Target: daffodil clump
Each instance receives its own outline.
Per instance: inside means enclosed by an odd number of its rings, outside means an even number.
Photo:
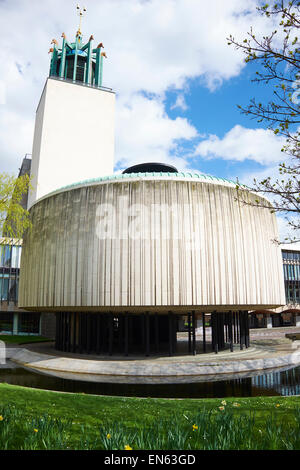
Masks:
[[[300,449],[300,407],[294,407],[292,415],[286,420],[286,407],[282,398],[277,401],[273,400],[272,405],[264,415],[260,415],[256,406],[259,401],[251,400],[252,408],[249,408],[249,401],[245,399],[238,400],[226,399],[210,401],[210,406],[195,406],[195,410],[190,409],[165,416],[152,415],[136,422],[103,418],[99,412],[93,425],[86,425],[80,417],[70,419],[56,418],[47,414],[38,417],[30,407],[30,413],[26,409],[26,413],[14,406],[0,407],[0,449],[12,449],[35,450],[41,449],[112,450],[136,451],[140,449],[151,450],[240,450]],[[267,399],[261,403],[267,403]]]

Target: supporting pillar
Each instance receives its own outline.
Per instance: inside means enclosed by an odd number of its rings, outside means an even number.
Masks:
[[[205,354],[206,350],[206,338],[205,321],[205,313],[202,313],[202,317],[203,333],[203,351]]]
[[[150,324],[149,313],[147,312],[145,316],[145,329],[146,345],[145,355],[148,356],[150,355]]]
[[[191,314],[189,311],[188,316],[188,351],[190,355],[192,350],[191,341]]]
[[[118,347],[119,353],[122,353],[123,351],[123,347],[124,329],[124,317],[122,314],[118,316]]]
[[[242,311],[239,311],[239,321],[240,339],[240,350],[243,350],[244,340],[244,325]]]
[[[155,327],[155,349],[158,354],[159,350],[159,324],[158,315],[156,312],[154,320]]]
[[[113,354],[113,324],[114,320],[113,315],[114,314],[110,313],[108,319],[109,340],[108,348],[108,352],[110,356]]]
[[[83,349],[82,340],[83,336],[82,327],[82,313],[80,313],[79,316],[79,353],[82,354]]]
[[[76,352],[76,338],[77,330],[76,332],[77,318],[77,313],[73,313],[72,316],[72,334],[73,332],[72,339],[72,352]]]
[[[169,356],[172,356],[173,354],[173,320],[172,313],[169,312],[168,317],[168,329],[169,329],[168,333],[169,341]]]
[[[101,314],[97,314],[96,329],[96,353],[99,354],[100,354],[100,348],[101,342],[100,344],[101,336]]]
[[[230,351],[233,352],[233,315],[231,311],[228,314],[228,339],[230,347]]]
[[[212,338],[212,348],[213,350],[217,355],[218,351],[218,323],[217,314],[218,313],[214,312],[212,313],[211,314],[211,320]]]
[[[245,326],[246,330],[245,339],[246,348],[248,348],[250,345],[250,339],[249,322],[249,315],[247,310],[245,313]]]
[[[128,313],[126,312],[124,321],[125,325],[124,326],[124,337],[125,345],[124,350],[125,356],[128,356],[128,339],[129,335],[128,320]]]
[[[192,314],[192,354],[195,355],[196,355],[196,320],[195,311],[193,311]]]

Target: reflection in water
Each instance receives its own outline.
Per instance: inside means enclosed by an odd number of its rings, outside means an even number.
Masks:
[[[300,395],[300,366],[279,372],[275,371],[269,374],[261,375],[254,377],[251,379],[253,387],[257,387],[261,389],[265,389],[274,390],[277,394],[285,396],[292,395]]]
[[[168,398],[206,398],[243,397],[269,395],[269,396],[280,395],[300,395],[300,366],[278,371],[274,371],[252,377],[203,382],[162,384],[145,384],[103,383],[87,381],[71,380],[35,372],[20,367],[4,368],[0,368],[0,382],[5,382],[11,384],[41,389],[102,395]]]

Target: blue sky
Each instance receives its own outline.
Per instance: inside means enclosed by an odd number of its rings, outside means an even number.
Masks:
[[[168,92],[166,98],[166,107],[168,115],[174,120],[178,115],[187,118],[203,135],[215,134],[221,138],[237,124],[247,128],[255,129],[264,127],[255,120],[241,113],[238,105],[245,107],[254,96],[259,101],[265,102],[272,99],[272,88],[268,88],[264,85],[252,82],[259,64],[249,64],[241,72],[239,76],[230,79],[213,91],[208,90],[204,84],[199,83],[198,79],[191,80],[188,86],[188,90],[184,97],[185,108],[173,107],[177,93],[173,91]],[[192,159],[192,167],[198,170],[226,178],[232,178],[236,177],[242,173],[258,171],[264,168],[264,165],[249,158],[239,162],[232,160],[225,160],[221,158],[215,158],[208,160],[197,156]],[[188,150],[189,146],[185,143],[184,147]]]
[[[192,170],[232,179],[238,178],[245,183],[274,174],[281,159],[282,139],[268,131],[262,125],[240,113],[236,104],[246,105],[253,96],[264,102],[271,98],[272,91],[265,86],[251,83],[257,66],[244,63],[242,54],[226,43],[230,33],[242,41],[252,25],[257,34],[266,34],[274,30],[274,24],[256,12],[257,0],[211,0],[208,8],[205,0],[86,0],[87,14],[83,21],[82,29],[85,41],[93,34],[96,42],[103,42],[108,57],[104,70],[104,85],[113,88],[116,93],[115,169],[119,170],[130,165],[147,161],[159,161],[174,164],[180,170]],[[49,48],[52,37],[60,41],[63,31],[72,41],[77,29],[76,2],[69,0],[0,0],[0,13],[2,33],[0,91],[0,171],[17,172],[24,155],[31,152],[36,107],[49,71]],[[95,176],[91,167],[91,178]]]

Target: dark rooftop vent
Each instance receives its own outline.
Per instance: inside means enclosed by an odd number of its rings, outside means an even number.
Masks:
[[[173,166],[161,163],[141,163],[143,164],[138,164],[128,168],[122,172],[124,173],[122,174],[137,173],[159,172],[176,173],[179,171]]]

